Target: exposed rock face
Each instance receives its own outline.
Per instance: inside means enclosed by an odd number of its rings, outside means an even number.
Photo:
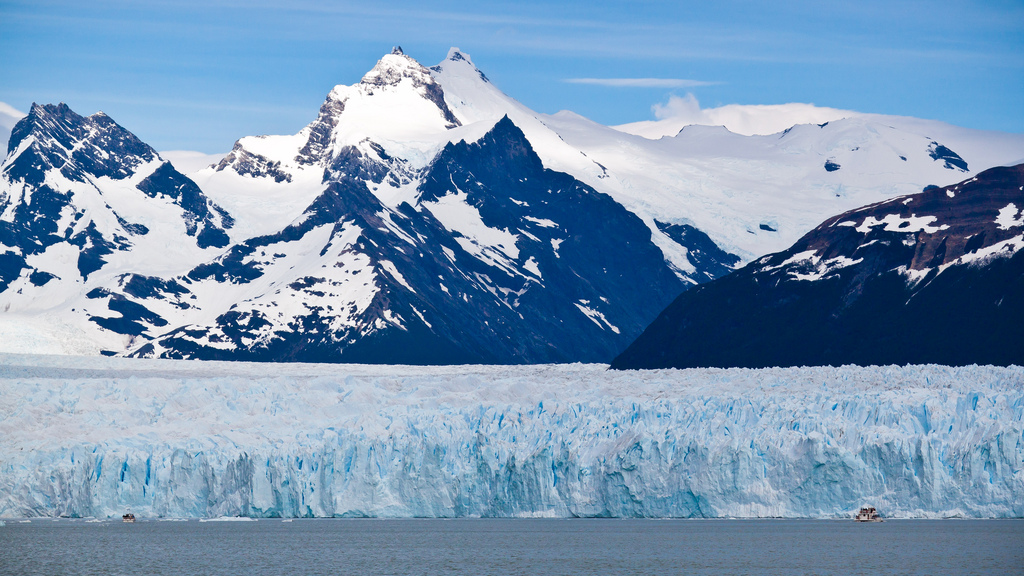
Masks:
[[[784,252],[764,257],[734,273],[684,293],[612,364],[616,368],[719,366],[760,367],[766,366],[915,363],[966,364],[1021,364],[1024,360],[1024,177],[1024,165],[990,169],[965,182],[871,205],[829,219]]]
[[[34,284],[73,274],[85,279],[104,266],[113,253],[131,251],[141,238],[151,234],[152,223],[146,224],[144,204],[167,206],[166,215],[169,225],[199,248],[227,246],[226,230],[234,224],[225,211],[207,199],[196,184],[162,160],[154,150],[101,112],[84,118],[63,105],[33,105],[29,114],[15,125],[9,145],[10,152],[0,168],[0,237],[0,292],[24,274],[30,274]],[[52,247],[63,245],[74,247],[77,274],[42,256]]]
[[[930,123],[927,137],[887,117],[842,120],[823,125],[799,125],[778,135],[745,137],[717,128],[690,126],[675,136],[652,141],[596,124],[571,113],[538,114],[498,90],[458,48],[429,70],[396,48],[354,85],[332,88],[314,121],[295,135],[243,137],[220,163],[183,176],[142,142],[101,113],[84,119],[63,106],[37,107],[16,130],[0,183],[0,339],[50,342],[66,352],[214,358],[421,363],[607,361],[619,352],[682,290],[730,273],[739,263],[790,244],[827,214],[949,181],[949,175],[1009,154],[1021,140],[993,133],[963,135],[957,128]],[[908,268],[976,249],[990,233],[966,241],[928,244]]]
[[[423,173],[417,205],[384,206],[366,187],[365,159],[353,152],[347,164],[298,222],[273,235],[255,238],[237,245],[215,261],[195,268],[174,286],[191,285],[196,292],[209,291],[208,285],[251,286],[249,299],[238,302],[211,323],[184,326],[136,350],[135,355],[183,358],[380,363],[523,363],[609,360],[685,285],[668,266],[645,224],[617,203],[567,175],[545,169],[520,130],[506,117],[478,142],[449,144]],[[297,248],[310,255],[300,271],[280,265],[295,259]]]

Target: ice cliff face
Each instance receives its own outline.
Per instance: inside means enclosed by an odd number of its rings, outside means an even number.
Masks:
[[[296,365],[200,364],[154,361],[7,356],[0,358],[0,517],[47,516],[116,516],[128,509],[141,516],[418,516],[845,517],[861,505],[874,505],[887,517],[1019,517],[1024,515],[1024,372],[1018,367],[904,367],[608,372],[601,366],[478,367],[474,369]]]

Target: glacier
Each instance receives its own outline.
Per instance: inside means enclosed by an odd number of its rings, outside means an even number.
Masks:
[[[141,517],[792,517],[843,518],[865,505],[875,506],[885,517],[1024,517],[1024,368],[901,366],[609,371],[605,365],[477,366],[432,367],[238,363],[0,354],[0,517],[115,517],[129,510]]]

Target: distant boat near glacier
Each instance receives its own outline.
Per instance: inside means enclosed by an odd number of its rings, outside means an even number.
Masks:
[[[855,520],[858,522],[883,522],[883,520],[874,507],[862,507],[855,516]]]

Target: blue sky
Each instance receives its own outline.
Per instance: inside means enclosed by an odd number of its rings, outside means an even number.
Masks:
[[[353,84],[394,44],[427,66],[441,61],[450,46],[459,46],[504,91],[540,113],[569,109],[609,125],[653,118],[652,105],[692,92],[703,106],[805,102],[842,109],[930,118],[975,128],[1024,132],[1024,2],[987,1],[731,2],[592,1],[584,2],[374,2],[149,1],[45,1],[0,0],[0,100],[26,112],[31,103],[64,101],[84,115],[101,109],[158,149],[192,149],[211,153],[225,151],[242,135],[295,132],[315,117],[321,101],[334,84]],[[663,82],[622,82],[639,77]],[[618,86],[598,81],[619,78]]]

